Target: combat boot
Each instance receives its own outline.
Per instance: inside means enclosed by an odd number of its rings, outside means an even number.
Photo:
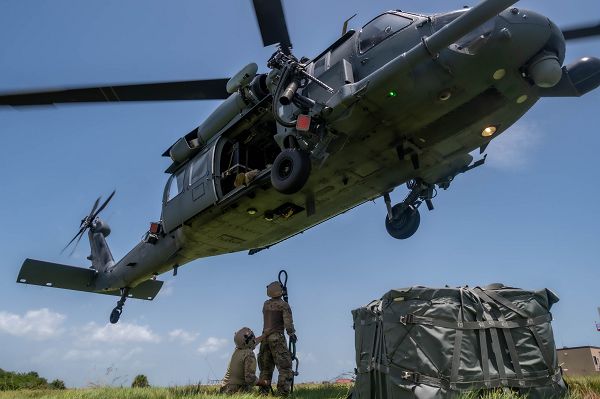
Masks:
[[[265,396],[269,395],[273,391],[271,386],[260,386],[258,390],[259,395]]]

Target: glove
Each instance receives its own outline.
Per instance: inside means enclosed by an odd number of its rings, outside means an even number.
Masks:
[[[298,339],[297,338],[296,334],[294,333],[289,335],[289,339],[291,343],[296,343]]]
[[[268,387],[272,384],[271,383],[269,380],[259,379],[256,383],[257,386],[262,387]]]

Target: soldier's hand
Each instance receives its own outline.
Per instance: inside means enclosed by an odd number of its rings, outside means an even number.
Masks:
[[[262,387],[269,387],[271,385],[271,381],[262,379],[259,379],[256,384],[257,386]]]
[[[294,333],[289,335],[289,339],[291,343],[296,343],[298,339],[297,338],[296,334]]]

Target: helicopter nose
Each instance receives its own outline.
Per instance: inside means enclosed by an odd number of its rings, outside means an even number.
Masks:
[[[500,14],[499,32],[501,38],[510,41],[509,50],[511,58],[518,62],[523,71],[538,87],[545,88],[554,87],[562,78],[562,65],[565,55],[565,42],[562,33],[558,27],[546,17],[536,12],[512,8]]]

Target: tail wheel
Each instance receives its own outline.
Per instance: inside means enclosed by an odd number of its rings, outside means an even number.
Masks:
[[[122,311],[122,309],[115,307],[112,311],[110,315],[110,322],[111,324],[115,324],[119,321]]]
[[[393,218],[391,220],[386,216],[385,223],[386,229],[391,236],[397,239],[406,239],[412,236],[417,230],[420,224],[420,214],[417,208],[410,206],[407,207],[402,204],[397,204],[392,209]]]
[[[271,169],[271,183],[276,190],[284,194],[294,194],[303,188],[310,175],[311,167],[310,155],[305,151],[298,149],[293,149],[285,149],[279,153],[274,162]]]

